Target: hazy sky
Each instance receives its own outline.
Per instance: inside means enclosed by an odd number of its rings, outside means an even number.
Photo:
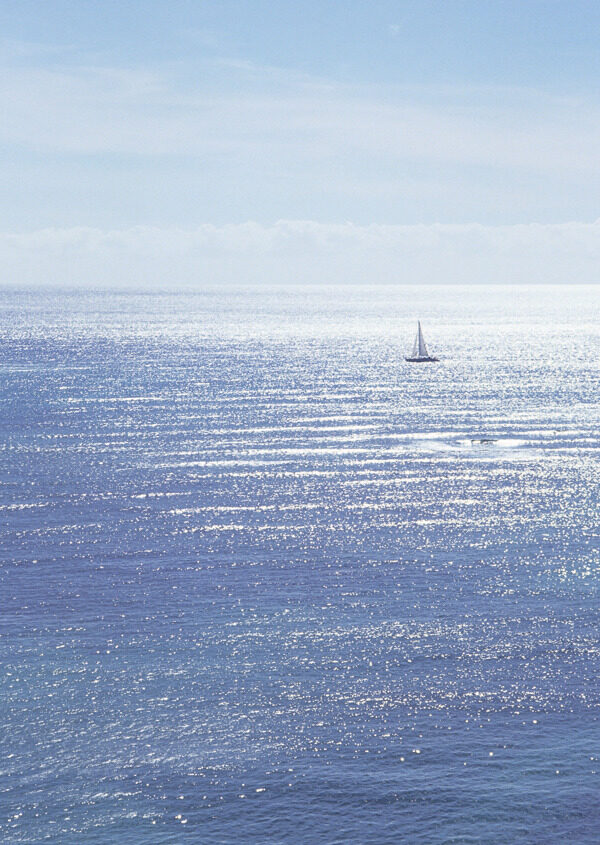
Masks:
[[[192,284],[233,281],[565,281],[600,282],[600,115],[600,4],[587,0],[193,0],[4,0],[0,3],[2,120],[0,124],[0,259],[4,268],[0,282]]]

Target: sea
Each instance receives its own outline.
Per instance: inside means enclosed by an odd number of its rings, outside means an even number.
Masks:
[[[394,845],[599,843],[600,835],[600,287],[249,286],[173,291],[0,290],[0,842],[72,845],[278,844]],[[419,318],[435,364],[407,364]]]

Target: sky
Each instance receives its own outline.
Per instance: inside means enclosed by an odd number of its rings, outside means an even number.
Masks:
[[[235,283],[528,283],[597,283],[600,276],[600,4],[584,0],[175,0],[0,0],[0,188],[0,284],[188,286]]]

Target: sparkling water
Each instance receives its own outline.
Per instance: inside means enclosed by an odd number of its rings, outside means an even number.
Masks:
[[[597,843],[600,829],[600,505],[600,288],[244,288],[181,293],[3,291],[0,296],[0,635],[0,840],[9,843],[157,845],[164,843]],[[436,364],[406,364],[419,318]]]

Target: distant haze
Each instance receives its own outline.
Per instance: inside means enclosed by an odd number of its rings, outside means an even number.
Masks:
[[[489,0],[405,0],[281,3],[276,0],[222,0],[218,3],[155,0],[18,2],[8,0],[0,6],[3,122],[0,128],[0,285],[26,284],[191,286],[208,283],[269,282],[356,283],[597,283],[600,274],[600,97],[593,81],[600,74],[600,6],[579,0]]]
[[[121,230],[85,228],[46,229],[24,234],[1,235],[0,248],[5,284],[88,286],[183,287],[235,283],[322,283],[478,284],[487,283],[595,283],[600,281],[600,221],[592,224],[537,224],[506,226],[458,225],[382,225],[322,224],[306,221],[282,221],[270,226],[254,223],[220,226],[204,225],[191,229],[140,226]]]

